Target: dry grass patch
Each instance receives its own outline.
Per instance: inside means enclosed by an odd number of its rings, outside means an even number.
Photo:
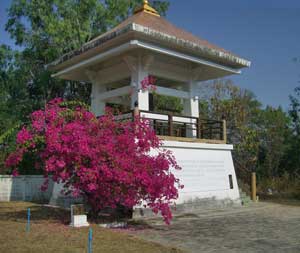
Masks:
[[[21,202],[0,202],[0,252],[40,252],[44,253],[53,252],[68,252],[72,253],[81,252],[87,252],[88,236],[88,228],[72,228],[68,226],[69,222],[69,212],[59,209],[42,206],[37,204]],[[182,252],[174,247],[166,247],[159,244],[145,241],[125,232],[115,231],[102,228],[94,224],[92,225],[93,231],[93,252],[132,252],[154,253]],[[29,206],[31,209],[31,231],[26,234],[27,210]]]

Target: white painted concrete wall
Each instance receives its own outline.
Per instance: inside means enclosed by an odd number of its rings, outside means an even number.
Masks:
[[[197,199],[206,198],[214,198],[218,200],[227,199],[239,202],[239,192],[231,152],[233,145],[217,144],[194,143],[170,141],[165,141],[163,147],[172,151],[175,156],[178,163],[183,169],[180,171],[173,171],[175,175],[179,178],[181,182],[185,187],[179,191],[179,199],[177,200],[177,204],[181,204],[185,202],[189,202]],[[233,189],[230,190],[229,175],[232,175]]]
[[[204,198],[214,198],[218,200],[228,199],[239,202],[239,192],[231,153],[232,145],[220,144],[190,143],[188,142],[164,141],[163,147],[171,150],[174,154],[178,163],[183,169],[180,171],[173,171],[185,187],[179,191],[179,198],[176,204],[180,204]],[[40,187],[44,180],[43,176],[20,176],[16,177],[0,175],[0,201],[23,200],[29,201],[34,200],[50,200],[50,203],[57,204],[58,198],[63,198],[63,205],[67,206],[71,204],[73,200],[69,197],[63,196],[60,192],[63,185],[54,184],[50,180],[49,189],[45,192],[40,191]],[[230,190],[229,175],[232,175],[233,185],[233,189]]]
[[[45,192],[41,192],[40,187],[44,181],[44,176],[34,175],[20,176],[14,177],[6,175],[0,175],[0,201],[34,201],[32,200],[39,201],[45,201],[49,200],[52,193],[53,183],[49,181],[49,189]]]

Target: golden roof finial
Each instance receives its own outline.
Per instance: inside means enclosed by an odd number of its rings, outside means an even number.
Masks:
[[[145,12],[159,17],[160,16],[158,12],[153,8],[149,5],[149,1],[147,0],[143,0],[143,4],[142,6],[135,9],[134,14],[141,12]]]

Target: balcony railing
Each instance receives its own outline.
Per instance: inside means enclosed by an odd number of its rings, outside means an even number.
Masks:
[[[118,120],[126,120],[133,119],[135,115],[139,114],[140,117],[147,119],[155,131],[157,135],[164,139],[171,139],[195,141],[211,143],[226,143],[226,120],[217,120],[205,119],[194,117],[185,116],[177,115],[170,115],[147,111],[132,111],[127,113],[116,116]]]

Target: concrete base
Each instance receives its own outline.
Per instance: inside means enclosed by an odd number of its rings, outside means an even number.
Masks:
[[[181,166],[182,170],[178,171],[174,170],[173,172],[179,179],[184,188],[179,190],[179,198],[176,202],[176,204],[182,204],[197,201],[197,199],[215,199],[219,201],[227,199],[234,201],[240,199],[238,186],[231,153],[233,146],[225,144],[217,144],[195,143],[172,141],[164,141],[162,147],[172,151],[176,159],[177,163]]]
[[[180,215],[185,214],[194,213],[205,210],[211,210],[228,208],[233,207],[237,207],[241,206],[241,202],[240,199],[233,200],[231,199],[219,199],[219,200],[215,198],[196,198],[196,199],[184,202],[185,203],[177,204],[176,206],[172,207],[172,214],[175,215]],[[155,215],[150,208],[145,208],[135,207],[133,211],[133,218],[141,218],[160,217],[160,215]]]
[[[70,226],[75,227],[84,227],[89,226],[89,223],[87,221],[87,215],[76,215],[72,216],[72,218]]]
[[[202,209],[208,209],[223,208],[229,206],[240,206],[241,204],[240,195],[233,163],[231,152],[234,146],[225,144],[189,143],[191,142],[169,141],[164,141],[162,147],[172,151],[176,159],[177,163],[181,166],[182,170],[178,171],[172,171],[184,186],[184,188],[179,190],[179,197],[176,201],[176,208],[173,208],[173,214],[191,213]],[[148,209],[144,209],[140,207],[136,207],[134,210],[133,217],[146,217],[155,215]]]

